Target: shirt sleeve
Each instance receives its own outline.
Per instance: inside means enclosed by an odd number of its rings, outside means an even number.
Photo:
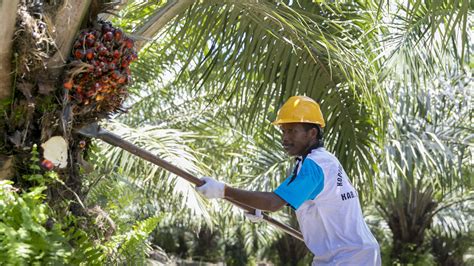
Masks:
[[[290,205],[292,208],[297,209],[307,200],[311,200],[315,198],[322,190],[324,185],[324,174],[320,166],[315,162],[311,159],[307,158],[304,162],[299,172],[294,180],[290,183],[291,176],[286,179],[274,192],[276,194]]]

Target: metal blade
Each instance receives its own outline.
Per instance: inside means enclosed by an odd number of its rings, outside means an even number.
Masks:
[[[100,126],[96,123],[91,123],[75,131],[83,135],[88,137],[95,138],[99,136],[101,131]]]

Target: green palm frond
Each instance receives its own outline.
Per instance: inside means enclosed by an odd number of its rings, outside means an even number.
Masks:
[[[112,18],[113,21],[119,24],[121,28],[130,33],[134,32],[142,25],[146,23],[150,18],[155,10],[159,10],[161,8],[165,6],[166,2],[161,1],[157,0],[147,1],[133,0],[129,0],[123,8],[121,8],[117,14],[118,18]]]
[[[270,4],[251,4],[244,2],[239,4],[211,5],[196,5],[171,25],[157,41],[160,45],[157,55],[164,60],[181,65],[183,70],[190,69],[194,75],[195,89],[207,82],[215,82],[213,91],[218,95],[225,89],[228,96],[232,96],[241,90],[262,87],[262,91],[274,96],[266,100],[272,103],[280,103],[293,94],[304,91],[318,99],[328,86],[332,87],[341,82],[348,82],[350,88],[355,91],[357,96],[366,97],[369,104],[376,105],[371,82],[374,80],[375,69],[371,69],[368,63],[372,60],[363,51],[353,50],[354,46],[368,37],[362,32],[360,24],[370,25],[372,16],[357,15],[349,11],[351,7],[336,9],[309,3],[306,11],[301,7],[289,7],[283,4],[274,6]],[[180,63],[176,60],[182,57],[186,61]],[[237,84],[226,84],[231,80],[235,80]],[[186,54],[171,53],[170,49]],[[237,98],[236,104],[244,103]]]
[[[168,109],[158,107],[152,114],[165,113],[183,114],[183,110],[192,110],[194,118],[210,107],[216,112],[237,111],[239,127],[246,131],[258,125],[255,121],[273,120],[279,105],[290,96],[296,94],[305,94],[321,101],[323,111],[328,118],[328,143],[331,150],[342,157],[342,163],[361,183],[367,180],[361,173],[375,168],[369,147],[379,141],[382,135],[376,132],[384,122],[384,94],[376,85],[377,64],[370,40],[376,31],[369,28],[375,18],[374,12],[352,12],[357,8],[362,8],[361,4],[341,5],[320,5],[307,0],[290,6],[283,3],[228,2],[224,4],[211,2],[197,4],[177,18],[157,37],[155,42],[143,50],[144,58],[140,60],[135,69],[138,77],[135,90],[142,98],[136,107],[146,106],[148,111],[156,106],[164,106]],[[201,102],[201,109],[189,106],[188,101]],[[181,106],[175,104],[177,97],[184,99]],[[168,82],[164,79],[164,75],[172,76]],[[192,120],[180,115],[179,119]]]
[[[445,47],[450,47],[450,41],[458,45],[460,49],[455,49],[451,51],[456,55],[462,63],[464,61],[465,51],[469,44],[468,36],[470,27],[472,23],[472,4],[467,1],[426,1],[414,0],[409,2],[404,6],[400,5],[397,13],[401,13],[405,16],[398,16],[400,20],[406,23],[405,25],[412,25],[409,30],[417,35],[420,40],[427,36],[432,40],[438,37],[441,41],[441,45]],[[425,43],[419,43],[423,45]],[[437,35],[437,33],[442,35]]]
[[[421,88],[435,76],[449,74],[464,68],[472,53],[471,43],[472,31],[467,30],[472,27],[472,12],[468,1],[422,1],[414,0],[397,2],[382,7],[388,19],[385,26],[386,32],[383,36],[383,44],[385,48],[381,55],[387,58],[383,72],[391,72],[396,74],[391,76],[392,80],[400,82],[407,86],[412,86],[416,88]],[[390,75],[383,73],[383,76]]]

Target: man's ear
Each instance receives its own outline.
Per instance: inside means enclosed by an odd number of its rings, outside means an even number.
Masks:
[[[318,131],[320,130],[316,127],[312,127],[314,128],[311,128],[311,133],[312,137],[316,138],[318,135]]]

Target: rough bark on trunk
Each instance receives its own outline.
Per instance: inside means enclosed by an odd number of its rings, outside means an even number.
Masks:
[[[0,48],[0,100],[10,97],[11,93],[11,56],[13,40],[12,40],[15,28],[16,15],[18,0],[0,0]]]
[[[56,46],[58,50],[46,63],[52,79],[58,78],[62,71],[72,47],[75,37],[89,10],[91,4],[91,0],[78,0],[74,1],[65,1],[62,7],[57,12],[54,22],[54,33],[53,31]]]

